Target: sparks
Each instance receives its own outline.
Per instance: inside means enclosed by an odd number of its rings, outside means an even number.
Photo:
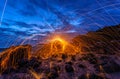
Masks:
[[[62,49],[62,51],[63,53],[67,44],[67,40],[66,42],[63,38],[57,37],[56,37],[52,39],[51,42],[51,49],[56,49],[54,50],[58,51],[58,49]]]
[[[38,47],[38,52],[37,50],[35,56],[38,56],[38,58],[43,58],[44,59],[54,56],[60,57],[63,53],[64,54],[68,56],[71,55],[73,55],[78,54],[76,53],[80,51],[76,48],[78,47],[76,47],[69,42],[67,42],[69,41],[64,38],[66,37],[61,36],[57,36],[59,35],[55,36],[50,39],[49,38],[49,43],[45,44],[42,48],[39,49]]]

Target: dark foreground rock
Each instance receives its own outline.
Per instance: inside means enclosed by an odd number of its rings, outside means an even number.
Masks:
[[[74,68],[71,66],[73,65],[67,64],[66,63],[65,68],[66,72],[69,73],[73,73],[74,72]]]
[[[7,50],[0,55],[1,62],[0,63],[0,72],[11,69],[15,69],[19,66],[20,62],[21,61],[25,60],[29,60],[31,55],[31,46],[29,45],[26,45],[22,46],[12,47]]]
[[[50,72],[48,75],[48,79],[56,79],[58,76],[59,78],[59,76],[58,72],[54,71]]]
[[[80,76],[79,75],[78,79],[107,79],[107,78],[99,76],[95,74],[90,74],[86,75],[88,74],[84,74]]]
[[[95,65],[96,70],[100,72],[111,73],[120,72],[120,65],[113,61],[109,61],[100,65]]]

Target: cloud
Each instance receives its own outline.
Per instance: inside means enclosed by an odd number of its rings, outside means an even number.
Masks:
[[[19,14],[20,13],[24,16],[34,16],[38,15],[36,8],[37,9],[34,5],[33,5],[29,3],[26,3],[25,7],[24,8],[24,9],[19,10]]]
[[[3,17],[2,24],[0,27],[0,36],[2,37],[0,40],[2,40],[0,43],[1,46],[4,46],[5,41],[1,39],[6,39],[6,35],[7,36],[13,37],[11,39],[9,38],[8,37],[6,41],[10,39],[10,40],[14,41],[16,37],[20,37],[23,39],[24,39],[33,35],[41,34],[42,35],[47,35],[56,32],[61,32],[71,34],[76,33],[81,34],[86,33],[89,31],[94,31],[98,29],[102,28],[105,26],[119,24],[120,22],[119,18],[120,18],[119,13],[120,15],[120,1],[118,0],[75,0],[15,0],[17,1],[12,0],[8,0],[4,15]],[[1,0],[0,5],[0,16],[2,13],[5,0]],[[40,36],[41,38],[42,40],[42,36]],[[32,38],[35,39],[37,38]],[[3,45],[2,43],[3,41]]]

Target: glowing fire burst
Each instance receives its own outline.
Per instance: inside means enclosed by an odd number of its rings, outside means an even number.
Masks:
[[[51,50],[54,50],[64,52],[65,49],[68,43],[63,39],[59,37],[55,37],[55,38],[51,40]]]
[[[37,55],[35,55],[39,57],[40,56],[42,58],[48,58],[54,56],[60,56],[62,54],[70,55],[74,55],[79,52],[78,48],[74,46],[70,43],[61,37],[60,36],[56,36],[51,39],[49,44],[45,44],[41,49],[36,52]]]

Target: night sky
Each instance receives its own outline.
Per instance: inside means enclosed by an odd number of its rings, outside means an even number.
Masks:
[[[17,44],[24,40],[25,39],[31,39],[33,43],[33,41],[37,41],[38,37],[42,40],[39,42],[42,42],[43,38],[52,33],[61,32],[59,33],[76,34],[84,34],[90,31],[94,31],[104,27],[105,26],[115,25],[120,23],[120,0],[0,0],[0,48],[8,47],[12,45],[13,44]]]

